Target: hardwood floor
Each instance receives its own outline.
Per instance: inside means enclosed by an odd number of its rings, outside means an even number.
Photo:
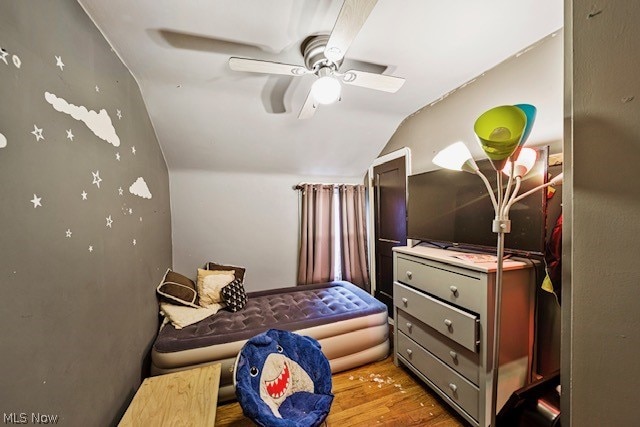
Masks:
[[[335,396],[326,424],[329,427],[368,426],[372,425],[389,426],[435,426],[442,427],[469,425],[425,386],[408,370],[393,366],[393,357],[390,356],[385,360],[333,375],[333,392]],[[216,415],[216,426],[253,426],[254,424],[242,414],[242,410],[237,402],[219,405]]]

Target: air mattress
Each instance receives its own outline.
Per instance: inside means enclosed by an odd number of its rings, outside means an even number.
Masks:
[[[248,339],[271,328],[291,331],[312,337],[319,341],[334,373],[342,371],[385,358],[389,354],[388,319],[386,306],[358,287],[346,281],[336,281],[326,283],[283,288],[249,293],[246,307],[235,313],[223,310],[206,319],[179,330],[168,324],[161,329],[152,348],[152,374],[157,375],[215,363],[222,363],[222,373],[220,382],[219,401],[231,400],[236,396],[233,386],[233,367],[237,354]]]

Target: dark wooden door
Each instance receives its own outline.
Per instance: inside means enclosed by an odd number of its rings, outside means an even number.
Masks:
[[[393,258],[392,247],[406,245],[406,178],[405,157],[401,157],[374,167],[373,172],[374,197],[375,249],[375,266],[376,284],[375,297],[387,305],[390,316],[393,316]]]

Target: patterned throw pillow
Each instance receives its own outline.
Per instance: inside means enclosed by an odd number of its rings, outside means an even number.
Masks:
[[[245,306],[247,301],[247,297],[241,279],[235,279],[230,283],[226,286],[222,288],[221,293],[223,301],[227,304],[227,308],[232,312],[237,312]]]

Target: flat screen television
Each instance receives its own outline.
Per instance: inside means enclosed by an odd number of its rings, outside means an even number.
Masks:
[[[484,252],[495,251],[497,244],[497,234],[492,231],[492,222],[495,216],[494,209],[485,186],[481,179],[475,174],[441,169],[408,176],[407,233],[408,238],[430,243],[442,247],[453,247]],[[546,190],[542,189],[514,204],[510,210],[511,232],[505,235],[505,253],[524,256],[540,256],[544,255],[546,224]],[[534,168],[523,178],[519,195],[547,181],[548,147],[536,148],[538,156]],[[488,179],[493,189],[496,189],[496,173],[488,160],[477,161],[478,166]],[[508,179],[505,175],[502,183],[506,187]]]

